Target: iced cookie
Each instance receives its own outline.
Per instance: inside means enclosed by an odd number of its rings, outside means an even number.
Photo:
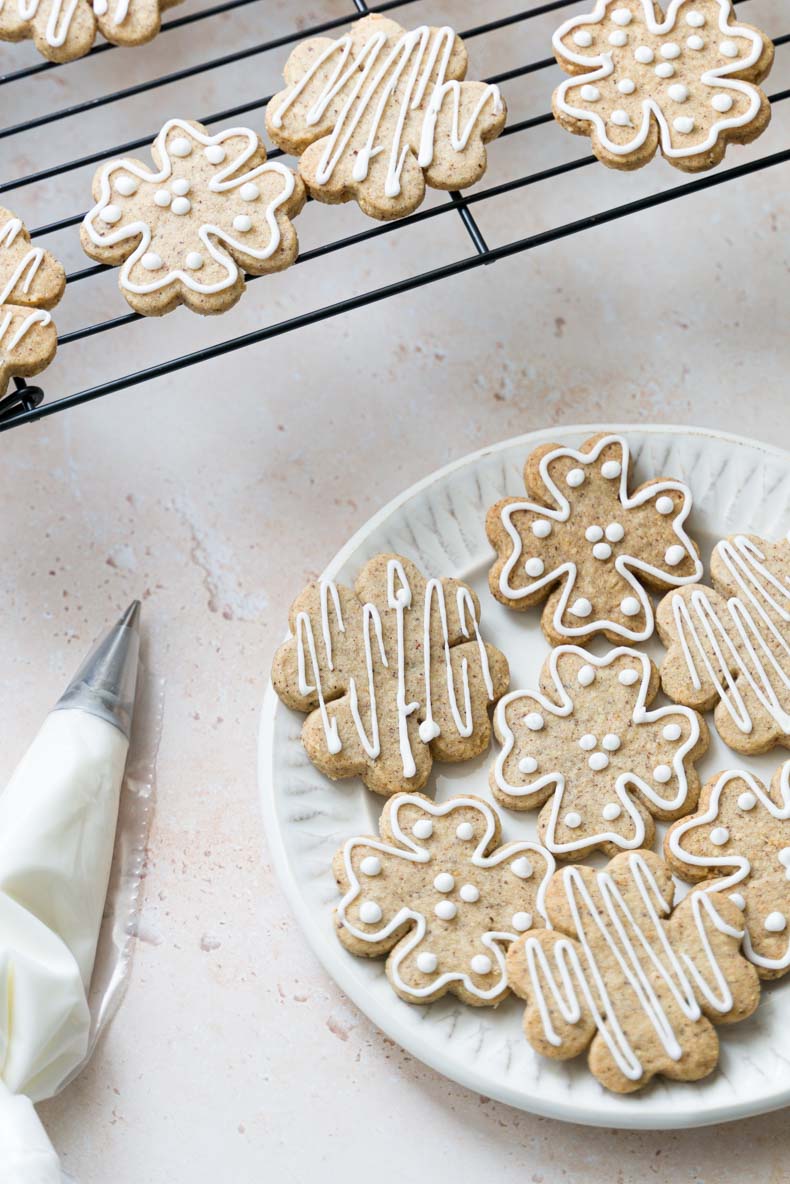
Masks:
[[[496,85],[464,81],[468,63],[463,42],[451,28],[422,26],[407,32],[393,20],[373,14],[353,24],[349,33],[336,40],[320,37],[301,43],[290,55],[284,71],[286,89],[274,96],[267,107],[266,126],[271,139],[288,153],[300,156],[299,172],[313,197],[328,204],[356,200],[365,213],[377,219],[394,219],[413,212],[422,202],[426,186],[446,190],[464,189],[478,181],[486,170],[486,144],[502,133],[507,110]]]
[[[593,12],[568,19],[554,34],[553,45],[558,64],[572,76],[554,91],[553,110],[556,120],[573,133],[590,136],[594,154],[608,167],[631,170],[650,162],[659,147],[668,162],[683,171],[696,172],[712,168],[722,160],[728,143],[751,143],[766,127],[770,118],[770,102],[757,85],[768,73],[773,62],[774,44],[755,27],[735,22],[731,0],[670,0],[665,15],[653,0],[600,0]]]
[[[245,273],[259,275],[282,270],[294,263],[299,245],[291,221],[302,209],[305,199],[304,186],[292,171],[278,161],[267,162],[264,145],[256,133],[246,128],[231,128],[211,136],[198,122],[168,119],[151,147],[156,170],[134,159],[115,160],[101,167],[94,176],[93,193],[96,204],[86,215],[81,232],[82,247],[90,257],[108,265],[120,266],[119,287],[130,306],[141,315],[162,315],[183,304],[198,313],[215,315],[235,305],[245,289]]]
[[[601,1084],[614,1092],[627,1093],[643,1088],[657,1075],[680,1081],[694,1081],[709,1075],[718,1063],[719,1041],[714,1025],[738,1022],[753,1013],[759,1001],[760,983],[754,968],[739,952],[743,920],[740,910],[724,895],[692,893],[673,910],[675,890],[670,870],[652,851],[620,852],[603,870],[571,865],[554,873],[546,894],[546,910],[552,928],[534,929],[512,943],[506,956],[509,987],[527,1002],[523,1026],[530,1045],[543,1056],[566,1061],[588,1050],[588,1067]]]
[[[57,333],[49,312],[60,300],[65,289],[65,274],[61,265],[48,251],[33,245],[24,224],[8,210],[0,207],[0,398],[4,393],[11,377],[31,377],[41,372],[54,358],[57,347]]]
[[[498,553],[489,580],[492,594],[507,607],[522,611],[546,600],[540,624],[552,645],[573,639],[583,644],[601,632],[611,640],[642,641],[651,636],[654,626],[653,608],[645,586],[663,590],[699,580],[703,570],[697,547],[684,528],[691,508],[691,495],[687,486],[673,479],[652,479],[629,493],[630,448],[624,438],[612,435],[593,436],[578,450],[553,444],[542,445],[529,454],[523,475],[530,500],[506,498],[489,509],[486,526],[489,538]]]
[[[742,753],[759,754],[779,744],[790,748],[790,537],[771,543],[756,536],[734,535],[716,544],[711,559],[712,588],[697,584],[665,596],[657,611],[658,632],[668,651],[661,667],[662,689],[674,700],[703,711],[716,705],[714,716],[717,731],[728,746]]]
[[[508,993],[504,951],[509,943],[535,924],[547,924],[542,900],[555,863],[549,853],[533,842],[521,841],[500,845],[500,822],[492,806],[469,794],[439,805],[420,794],[399,794],[387,801],[380,823],[380,837],[350,838],[334,859],[334,871],[342,898],[335,915],[336,932],[343,945],[357,956],[376,957],[387,955],[386,972],[395,992],[410,1003],[429,1003],[450,991],[472,1006],[497,1005]]]
[[[368,788],[382,795],[424,787],[434,761],[461,761],[477,756],[489,746],[490,732],[489,708],[508,688],[509,670],[504,654],[483,641],[479,627],[479,604],[470,587],[454,579],[426,579],[409,559],[385,554],[372,558],[360,572],[353,590],[325,579],[310,585],[294,602],[290,616],[291,636],[275,654],[271,679],[276,692],[288,707],[309,714],[301,734],[306,751],[317,768],[332,779],[360,776]]]
[[[41,55],[55,62],[71,61],[88,53],[93,45],[97,30],[108,41],[118,45],[133,46],[150,41],[160,30],[161,12],[181,0],[95,0],[91,3],[86,0],[8,0],[0,6],[0,40],[19,41],[32,38]]]
[[[565,646],[553,649],[542,668],[539,691],[514,690],[500,701],[495,714],[495,734],[503,747],[491,772],[490,785],[496,799],[510,809],[533,810],[543,806],[539,818],[539,838],[558,857],[582,857],[599,848],[611,856],[619,850],[652,845],[655,818],[670,821],[693,810],[699,795],[699,780],[694,763],[708,747],[708,734],[703,719],[692,709],[669,706],[648,710],[659,689],[658,670],[647,656],[629,648],[618,648],[599,658],[577,647]]]
[[[748,771],[732,770],[716,775],[702,790],[698,811],[674,824],[664,838],[665,858],[676,875],[692,882],[706,881],[705,890],[723,893],[742,910],[745,922],[744,951],[762,978],[779,978],[790,969],[790,768],[790,760],[777,770],[769,790]]]

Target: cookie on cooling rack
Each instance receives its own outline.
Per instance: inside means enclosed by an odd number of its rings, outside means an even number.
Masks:
[[[632,170],[650,162],[659,147],[669,163],[689,173],[710,169],[722,160],[728,143],[751,143],[766,127],[770,118],[770,102],[757,85],[768,73],[773,61],[774,45],[760,30],[735,20],[731,0],[669,0],[664,15],[655,0],[600,0],[592,12],[568,19],[554,34],[553,45],[558,64],[572,76],[554,91],[553,110],[556,120],[573,133],[590,136],[594,154],[609,167]]]
[[[98,31],[109,42],[124,46],[140,45],[153,39],[160,29],[162,11],[180,2],[180,0],[91,0],[19,0],[6,0],[0,7],[0,40],[16,42],[31,38],[42,56],[56,62],[70,61],[89,53]]]
[[[295,261],[299,243],[291,221],[302,209],[306,196],[301,180],[280,161],[267,162],[265,147],[255,131],[234,127],[211,136],[199,123],[170,118],[158,134],[151,151],[157,170],[133,159],[119,159],[102,166],[95,175],[92,192],[97,204],[86,214],[81,231],[82,247],[90,257],[104,264],[120,266],[119,289],[133,309],[143,315],[162,315],[182,304],[201,314],[218,314],[235,305],[245,289],[245,274],[260,275],[285,269]]]
[[[465,80],[468,62],[463,42],[451,28],[422,26],[408,32],[393,20],[374,14],[357,21],[346,35],[336,40],[320,37],[303,42],[291,54],[283,72],[287,86],[267,104],[266,128],[273,141],[286,151],[300,156],[299,171],[313,198],[330,204],[356,200],[365,213],[376,219],[395,219],[411,213],[422,203],[426,186],[446,190],[464,189],[481,179],[487,164],[485,144],[500,135],[506,120],[506,107],[497,86]]]
[[[47,367],[54,358],[57,347],[57,333],[49,311],[59,302],[65,289],[65,274],[62,266],[48,251],[32,244],[24,224],[8,210],[0,207],[0,398],[5,392],[11,377],[32,377]]]

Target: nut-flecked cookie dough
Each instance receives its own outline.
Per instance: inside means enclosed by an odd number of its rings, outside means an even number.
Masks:
[[[6,0],[0,7],[0,40],[19,41],[31,38],[41,54],[53,62],[66,62],[81,57],[90,51],[98,31],[108,41],[117,45],[132,46],[143,44],[153,39],[160,31],[162,11],[180,2],[180,0],[91,0],[19,0]]]
[[[518,938],[508,949],[507,971],[510,988],[527,1002],[523,1025],[528,1042],[541,1055],[566,1061],[588,1050],[588,1068],[603,1086],[615,1092],[628,1093],[645,1087],[656,1075],[679,1081],[696,1081],[710,1074],[718,1063],[719,1039],[714,1025],[734,1023],[754,1013],[760,998],[760,983],[754,968],[739,952],[743,920],[739,908],[723,894],[692,893],[673,910],[675,889],[669,868],[651,851],[620,852],[602,871],[583,866],[568,866],[554,873],[546,894],[545,908],[552,928],[535,929]]]
[[[669,0],[665,14],[655,0],[600,0],[592,12],[569,19],[554,34],[553,47],[559,65],[572,76],[553,92],[553,113],[561,125],[577,134],[590,136],[593,152],[605,166],[631,170],[650,162],[659,147],[668,163],[689,173],[710,169],[722,160],[728,143],[751,143],[766,127],[770,118],[770,102],[757,85],[770,71],[774,54],[773,43],[755,27],[736,22],[731,0]]]
[[[66,280],[63,267],[48,251],[32,244],[25,225],[11,211],[0,207],[0,398],[4,393],[11,377],[32,377],[46,368],[54,358],[57,348],[57,333],[49,311],[59,302],[65,289]]]
[[[463,42],[451,28],[422,26],[408,32],[394,21],[374,13],[354,23],[348,34],[336,40],[320,37],[303,42],[291,53],[284,71],[287,88],[273,97],[267,107],[266,126],[271,139],[286,152],[300,156],[299,172],[313,198],[333,204],[355,199],[366,214],[377,219],[394,219],[413,212],[422,202],[426,186],[446,190],[464,189],[478,181],[486,170],[486,144],[500,134],[506,121],[506,108],[497,86],[465,80],[468,62]]]
[[[387,955],[386,973],[396,993],[409,1002],[429,1003],[450,991],[465,1002],[477,1006],[497,1005],[508,993],[504,951],[510,942],[533,925],[547,923],[542,900],[555,863],[549,853],[533,842],[523,841],[500,845],[500,824],[495,810],[481,799],[468,794],[437,805],[421,794],[399,794],[388,800],[380,820],[380,838],[361,837],[349,839],[333,860],[335,875],[343,897],[335,913],[336,932],[343,945],[357,956],[376,957]]]
[[[275,654],[272,672],[273,689],[287,706],[308,715],[301,733],[306,752],[318,769],[334,780],[359,775],[368,788],[382,795],[425,786],[434,760],[461,761],[477,756],[489,746],[491,727],[488,708],[506,691],[510,675],[504,654],[482,640],[479,625],[479,604],[473,591],[460,580],[425,578],[411,561],[396,555],[380,554],[364,565],[352,589],[325,579],[311,585],[295,600],[290,613],[291,636]]]

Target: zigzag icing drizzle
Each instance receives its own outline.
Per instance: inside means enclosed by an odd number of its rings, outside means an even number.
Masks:
[[[453,115],[450,142],[456,153],[466,148],[480,114],[489,100],[496,115],[502,110],[500,90],[492,84],[486,87],[465,126],[460,126],[461,83],[457,80],[446,80],[446,73],[455,42],[455,32],[448,26],[433,30],[425,25],[403,34],[386,54],[387,34],[382,31],[374,32],[352,59],[353,41],[350,33],[334,41],[320,54],[270,117],[274,128],[282,127],[283,116],[326,62],[335,55],[339,56],[334,72],[307,114],[307,126],[317,125],[334,99],[353,77],[357,80],[336,121],[319,164],[316,179],[322,186],[329,181],[380,86],[387,82],[378,100],[366,144],[356,155],[353,179],[359,183],[367,178],[371,160],[387,149],[376,137],[390,98],[404,76],[408,76],[403,93],[398,97],[399,112],[389,156],[385,195],[392,199],[401,193],[401,174],[410,147],[402,145],[404,128],[410,113],[420,107],[438,62],[438,76],[423,116],[418,159],[421,169],[429,169],[434,157],[437,119],[446,96],[452,95]]]
[[[18,282],[22,281],[22,290],[26,295],[30,291],[32,284],[44,258],[44,249],[32,246],[18,263],[7,282],[0,293],[0,306],[8,301]],[[3,250],[11,247],[22,229],[22,221],[17,218],[10,218],[0,229],[0,259]]]
[[[649,929],[643,930],[611,874],[602,870],[596,876],[604,911],[599,912],[577,867],[569,867],[560,873],[576,932],[574,937],[563,936],[553,945],[550,958],[538,937],[528,937],[523,946],[532,988],[546,1038],[555,1048],[563,1044],[552,1023],[547,1000],[547,992],[567,1024],[579,1022],[585,1005],[619,1070],[632,1082],[643,1076],[643,1066],[623,1027],[622,1012],[623,999],[613,998],[607,989],[605,972],[592,949],[588,933],[597,931],[631,989],[627,994],[626,1015],[635,1000],[670,1058],[679,1062],[684,1052],[664,1006],[644,968],[645,961],[658,974],[684,1017],[693,1022],[703,1015],[695,993],[695,987],[714,1011],[725,1015],[733,1006],[732,992],[711,948],[706,921],[725,934],[740,938],[741,932],[722,921],[708,895],[697,893],[692,898],[693,916],[703,957],[713,981],[711,985],[688,954],[676,955],[667,937],[659,915],[671,912],[644,858],[637,852],[628,856],[632,876],[649,916]]]
[[[68,36],[73,18],[80,0],[54,0],[45,31],[45,38],[48,44],[54,48],[63,46]],[[40,0],[17,0],[19,18],[24,21],[30,21],[34,19],[39,8]],[[111,23],[117,26],[125,21],[129,11],[131,0],[119,0],[111,17]],[[108,0],[93,0],[92,7],[96,17],[105,16],[109,10]],[[4,5],[4,0],[0,0],[0,10]]]
[[[51,317],[49,313],[43,310],[36,309],[29,311],[13,307],[4,309],[0,308],[0,344],[5,352],[11,352],[37,324],[44,326],[51,322]],[[21,322],[11,334],[8,340],[4,340],[17,312],[26,313]]]

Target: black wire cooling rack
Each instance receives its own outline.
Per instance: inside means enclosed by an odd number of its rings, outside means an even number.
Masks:
[[[489,247],[473,212],[477,204],[597,163],[591,154],[467,193],[452,192],[444,201],[393,223],[377,223],[360,232],[327,242],[301,253],[296,263],[304,264],[401,228],[448,215],[459,216],[474,249],[462,258],[353,295],[333,303],[259,328],[73,393],[46,398],[43,386],[16,379],[10,392],[0,400],[0,432],[65,409],[158,378],[245,347],[451,277],[659,205],[790,161],[789,147],[733,167],[721,167],[706,175],[494,247]],[[154,90],[268,52],[280,50],[309,37],[331,32],[363,14],[406,9],[417,0],[387,0],[369,7],[365,0],[349,0],[349,9],[340,16],[284,35],[1,128],[2,141]],[[0,183],[0,196],[150,145],[158,128],[147,135]],[[573,5],[576,0],[553,0],[459,31],[466,42]],[[5,98],[4,111],[20,109],[17,92],[34,77],[72,66],[42,61],[0,76],[0,93]],[[252,0],[227,0],[219,4],[163,22],[162,34],[217,17],[256,2]],[[59,335],[59,348],[141,320],[137,313],[127,313]],[[555,65],[554,57],[542,57],[485,79],[506,89],[509,82]],[[205,124],[221,124],[252,111],[261,113],[271,95],[198,118]],[[502,136],[522,135],[554,119],[549,111],[507,125]],[[84,211],[30,230],[36,240],[81,223]],[[95,264],[67,274],[68,285],[76,285],[108,269]],[[116,50],[114,45],[102,43],[91,49],[90,58]],[[789,88],[769,94],[773,106],[790,98]],[[777,48],[790,42],[789,33],[772,37]],[[269,153],[270,159],[283,154],[276,149]],[[733,0],[740,6],[751,0]]]

